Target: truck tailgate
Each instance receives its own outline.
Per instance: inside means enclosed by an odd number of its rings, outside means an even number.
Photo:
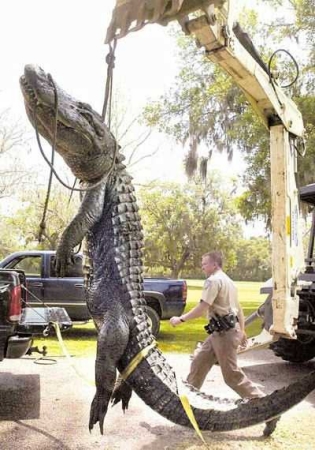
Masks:
[[[18,328],[19,332],[23,332],[27,333],[29,332],[41,334],[47,326],[53,322],[58,323],[61,330],[65,330],[72,327],[72,322],[65,309],[60,307],[34,308],[25,307],[22,312],[22,316]]]

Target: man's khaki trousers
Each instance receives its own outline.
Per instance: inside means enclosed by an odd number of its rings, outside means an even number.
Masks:
[[[196,349],[194,355],[187,381],[190,384],[199,389],[200,389],[208,373],[214,364],[218,362],[220,366],[225,383],[243,398],[249,398],[262,397],[266,395],[253,383],[249,380],[237,363],[237,349],[242,339],[242,333],[238,323],[235,328],[221,332],[215,332],[208,337],[203,343],[200,348]]]

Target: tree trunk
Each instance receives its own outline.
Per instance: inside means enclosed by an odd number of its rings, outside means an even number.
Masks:
[[[190,255],[190,248],[188,247],[187,246],[184,250],[180,259],[172,268],[172,275],[171,273],[172,278],[177,279],[178,279],[180,273],[183,269],[186,262]]]

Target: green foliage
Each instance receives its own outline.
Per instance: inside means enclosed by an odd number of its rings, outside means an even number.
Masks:
[[[55,190],[51,193],[41,242],[38,241],[40,226],[43,216],[46,191],[27,191],[21,194],[20,200],[21,204],[20,208],[15,211],[14,215],[1,218],[1,234],[0,257],[3,257],[10,253],[27,247],[29,249],[56,249],[57,244],[59,237],[77,210],[79,201],[74,198],[69,205],[69,195],[61,191]]]
[[[202,254],[208,251],[218,249],[223,251],[227,268],[234,266],[236,258],[235,247],[236,239],[240,237],[242,233],[240,222],[232,200],[217,179],[213,178],[206,185],[197,181],[183,186],[174,183],[156,184],[139,192],[142,221],[145,232],[145,265],[147,273],[157,273],[160,269],[164,276],[168,274],[172,277],[201,275],[200,262]]]
[[[216,151],[226,151],[228,157],[232,157],[235,147],[241,150],[248,165],[248,169],[243,176],[245,191],[239,199],[238,206],[246,221],[263,218],[270,227],[270,188],[269,135],[244,97],[242,93],[228,76],[215,66],[197,49],[192,39],[183,36],[181,31],[178,40],[180,70],[173,87],[156,102],[147,105],[144,114],[146,123],[157,128],[182,143],[189,142],[189,152],[186,158],[187,174],[192,175],[197,168],[198,152],[198,144],[205,143],[208,149],[208,158]],[[281,7],[286,14],[270,14],[270,24],[260,21],[259,13],[251,11],[243,12],[241,19],[243,25],[250,35],[266,63],[276,48],[288,48],[290,38],[300,45],[300,57],[298,61],[300,68],[300,79],[286,93],[292,96],[303,114],[307,136],[307,153],[305,157],[299,156],[298,164],[300,185],[314,182],[315,158],[314,132],[315,118],[314,74],[315,60],[315,27],[314,0],[277,1],[269,2],[267,8],[274,6],[275,12]],[[281,85],[284,81],[292,81],[295,75],[295,68],[292,60],[279,55],[273,59],[272,70],[279,72]],[[266,8],[266,2],[261,2],[262,6]]]
[[[240,115],[245,108],[242,94],[227,75],[219,68],[209,63],[208,59],[196,49],[195,43],[189,38],[181,36],[178,40],[180,63],[180,70],[173,87],[159,101],[146,105],[144,116],[146,123],[171,136],[177,141],[184,144],[188,141],[190,149],[188,159],[196,160],[197,145],[202,142],[207,145],[210,157],[214,149],[227,152],[228,157],[232,156],[234,148],[233,134]]]
[[[234,268],[229,271],[229,275],[234,279],[241,281],[251,280],[252,281],[265,281],[271,277],[271,247],[269,241],[264,238],[252,238],[248,240],[243,239],[239,241],[236,248],[236,254],[237,262]]]

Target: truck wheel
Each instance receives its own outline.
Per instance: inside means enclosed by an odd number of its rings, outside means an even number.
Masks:
[[[148,306],[146,306],[145,309],[145,311],[148,316],[152,334],[157,337],[159,333],[160,329],[160,318],[158,314],[152,307]]]
[[[315,338],[310,338],[312,339],[307,338],[307,341],[303,342],[302,340],[293,340],[281,338],[279,340],[271,344],[270,347],[273,351],[275,355],[282,358],[283,360],[295,363],[304,362],[309,360],[315,357]]]

